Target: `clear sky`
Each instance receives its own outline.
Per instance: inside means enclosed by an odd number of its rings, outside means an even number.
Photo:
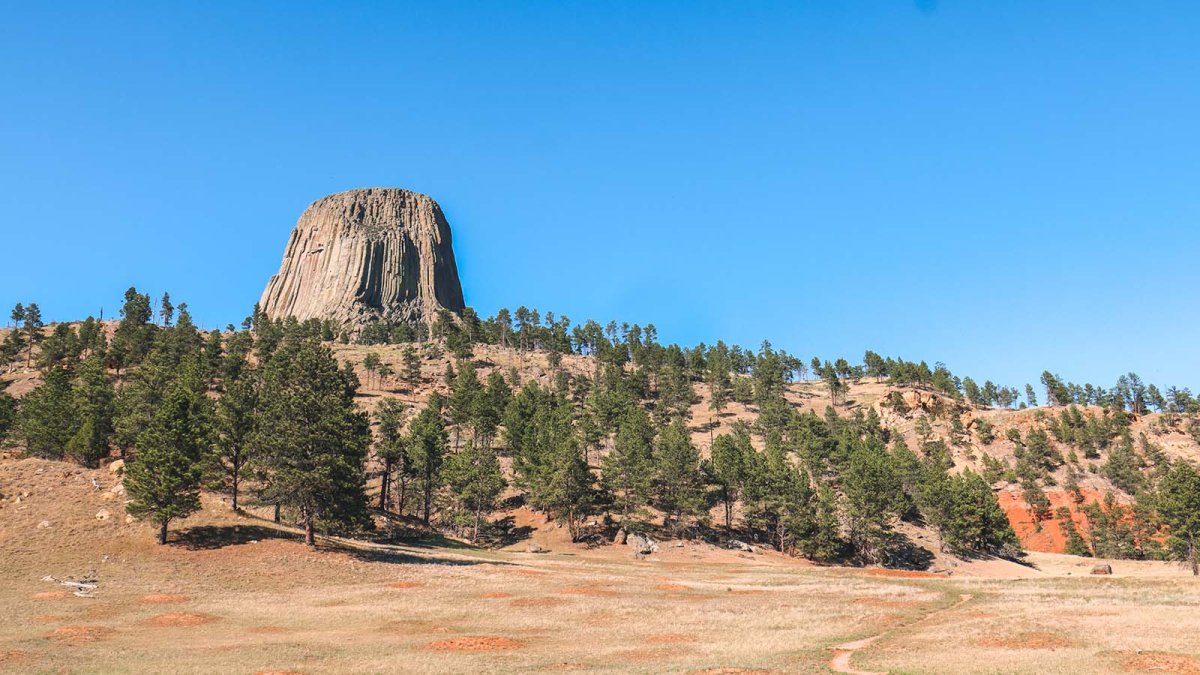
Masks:
[[[302,209],[322,195],[355,187],[400,185],[438,199],[452,224],[467,302],[484,315],[521,304],[584,319],[654,322],[666,341],[758,344],[764,337],[800,356],[860,358],[863,350],[946,363],[956,372],[1019,386],[1049,368],[1070,379],[1110,385],[1128,369],[1155,383],[1200,386],[1196,344],[1200,320],[1200,2],[1069,1],[547,2],[333,2],[5,3],[0,32],[0,304],[37,301],[51,320],[115,312],[128,285],[186,302],[208,328],[240,321],[258,298]]]

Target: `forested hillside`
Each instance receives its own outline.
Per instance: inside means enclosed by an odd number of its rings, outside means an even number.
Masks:
[[[1069,383],[1047,371],[1038,384],[1005,385],[953,374],[946,366],[867,353],[860,358],[799,358],[764,343],[755,349],[726,345],[662,345],[653,325],[574,323],[564,316],[521,308],[482,320],[471,309],[429,325],[371,324],[351,336],[323,322],[271,321],[257,311],[239,326],[202,333],[185,308],[129,289],[119,321],[43,325],[38,305],[16,306],[0,347],[6,393],[0,395],[0,431],[10,452],[91,465],[124,459],[129,514],[157,524],[162,541],[173,522],[198,509],[201,490],[225,495],[231,508],[272,507],[276,518],[304,526],[310,544],[321,530],[351,534],[382,530],[412,538],[437,531],[485,545],[511,543],[523,514],[539,513],[581,545],[599,546],[638,532],[658,538],[700,538],[730,546],[757,544],[818,562],[923,567],[935,554],[1020,556],[1022,547],[1112,558],[1195,558],[1200,483],[1192,464],[1200,455],[1200,405],[1187,389],[1149,385],[1130,373],[1110,387]]]

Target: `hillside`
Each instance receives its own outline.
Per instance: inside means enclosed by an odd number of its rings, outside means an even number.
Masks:
[[[953,418],[958,418],[962,426],[961,443],[947,443],[956,473],[966,469],[983,474],[988,472],[988,460],[1012,469],[1020,446],[1008,437],[1010,428],[1025,438],[1032,429],[1048,429],[1069,407],[1098,419],[1111,418],[1112,412],[1096,406],[1044,406],[1024,409],[982,408],[929,390],[862,379],[850,382],[845,401],[835,408],[838,415],[848,417],[874,410],[883,426],[901,435],[911,448],[921,447],[918,419],[928,420],[935,438],[949,439],[954,435]],[[1089,524],[1084,505],[1100,503],[1109,494],[1125,505],[1134,497],[1106,476],[1104,468],[1118,444],[1098,450],[1095,457],[1085,458],[1078,448],[1049,436],[1050,447],[1065,459],[1074,453],[1079,461],[1066,461],[1047,473],[1052,479],[1041,486],[1053,510],[1066,506],[1080,532],[1088,532]],[[447,367],[452,367],[456,359],[447,353],[422,359],[422,384],[414,392],[391,380],[384,381],[368,373],[361,364],[370,352],[397,371],[402,367],[402,345],[363,346],[331,344],[341,361],[353,363],[363,385],[358,399],[363,408],[370,410],[385,396],[420,405],[435,391],[448,396],[451,388],[442,381]],[[1026,550],[1054,553],[1065,553],[1066,542],[1061,522],[1051,514],[1035,519],[1018,483],[1000,478],[992,484],[1014,528]],[[711,390],[707,384],[697,381],[688,424],[691,440],[706,458],[714,436],[731,432],[735,421],[754,422],[760,411],[756,405],[731,401],[719,415],[710,409]],[[491,345],[476,345],[473,358],[482,381],[494,370],[506,375],[515,371],[521,382],[535,381],[544,386],[554,386],[554,371],[547,352],[523,351]],[[1200,447],[1187,422],[1167,413],[1148,413],[1131,418],[1128,431],[1134,439],[1144,436],[1170,459],[1200,460]],[[795,381],[785,385],[786,400],[797,410],[824,415],[830,404],[827,384],[819,380]],[[592,377],[596,366],[592,356],[562,355],[560,369],[574,377]],[[993,427],[994,441],[985,444],[979,437],[980,420]],[[899,411],[888,400],[898,396],[909,409]],[[1067,487],[1074,472],[1078,491]],[[762,438],[754,437],[760,449]],[[1144,471],[1153,469],[1149,461]],[[712,518],[720,520],[715,509]]]
[[[915,449],[932,439],[944,441],[954,473],[970,470],[989,477],[1001,505],[1025,550],[1063,554],[1068,540],[1056,511],[1066,507],[1077,530],[1086,537],[1092,527],[1085,507],[1102,503],[1107,495],[1126,506],[1134,500],[1127,486],[1115,483],[1105,470],[1120,445],[1113,439],[1086,458],[1081,449],[1049,432],[1063,414],[1077,411],[1085,419],[1110,420],[1113,411],[1094,406],[1044,406],[1020,409],[975,406],[931,390],[863,377],[846,382],[846,391],[833,409],[841,417],[876,415],[882,427]],[[420,382],[415,388],[404,384],[396,374],[402,371],[406,344],[356,345],[335,341],[327,343],[340,362],[353,364],[360,382],[355,404],[373,413],[381,400],[395,397],[413,411],[425,405],[433,391],[448,397],[452,389],[444,380],[445,372],[461,362],[441,345],[426,344],[416,351],[420,358]],[[598,366],[595,357],[478,343],[473,346],[471,360],[482,382],[495,371],[511,381],[514,390],[530,381],[551,389],[565,381],[593,379]],[[1168,459],[1200,460],[1200,447],[1193,432],[1196,422],[1171,413],[1128,414],[1126,431],[1131,438],[1145,440],[1135,454],[1142,474],[1154,471],[1154,459],[1146,456],[1146,447],[1153,447]],[[755,423],[761,412],[756,404],[730,400],[719,414],[711,409],[711,387],[703,381],[691,382],[694,395],[688,407],[687,432],[702,458],[708,459],[714,437],[733,432],[736,423]],[[1050,507],[1031,508],[1029,492],[1012,473],[1031,430],[1046,430],[1050,450],[1062,460],[1046,470],[1037,485]],[[794,410],[824,416],[832,404],[827,383],[817,378],[783,384],[783,397]],[[26,366],[18,357],[0,377],[9,394],[20,398],[40,384],[40,370]],[[374,456],[368,466],[368,491],[377,501],[381,467]],[[605,437],[588,460],[598,472],[604,455],[612,449],[612,437]],[[937,538],[917,525],[918,541],[936,557],[944,555],[933,543]],[[498,434],[495,449],[501,453],[505,474],[511,483],[514,469]],[[527,512],[499,511],[493,519],[532,520]],[[715,505],[709,513],[712,523],[721,522],[722,510]],[[103,332],[111,339],[118,322],[105,322]],[[363,365],[371,354],[381,364],[369,371]],[[757,432],[751,438],[760,451],[765,438]],[[46,327],[42,334],[52,335],[53,327]],[[985,436],[980,427],[991,427]],[[0,341],[8,332],[0,330]],[[510,488],[509,497],[519,494]]]

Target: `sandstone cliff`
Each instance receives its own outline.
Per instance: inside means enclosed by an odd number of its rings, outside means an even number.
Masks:
[[[279,272],[270,279],[260,301],[260,307],[270,318],[330,319],[352,330],[374,320],[415,322],[432,321],[441,307],[456,312],[463,310],[464,301],[452,248],[450,228],[438,204],[428,196],[397,188],[367,188],[334,194],[315,201],[301,216],[290,237]]]

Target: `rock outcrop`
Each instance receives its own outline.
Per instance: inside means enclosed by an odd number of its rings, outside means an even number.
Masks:
[[[398,188],[367,188],[334,194],[315,201],[301,216],[290,237],[279,272],[270,279],[260,301],[260,308],[269,318],[328,319],[352,331],[374,321],[403,322],[432,322],[442,307],[457,313],[465,307],[451,242],[450,228],[437,202],[425,195]]]

